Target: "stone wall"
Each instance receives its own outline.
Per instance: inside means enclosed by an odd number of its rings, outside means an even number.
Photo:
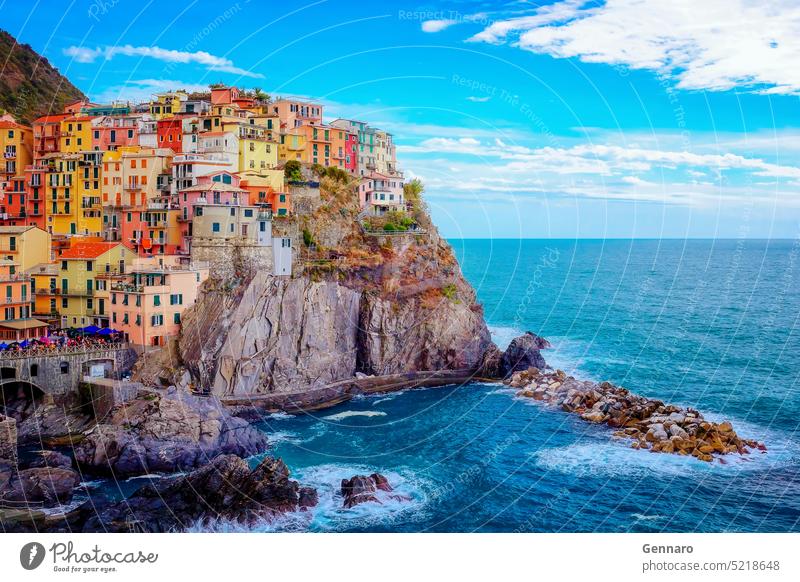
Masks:
[[[210,277],[222,279],[231,279],[237,274],[245,276],[261,270],[272,272],[273,266],[273,252],[272,245],[267,246],[255,244],[237,243],[226,243],[212,240],[197,239],[192,241],[192,260],[208,262]]]
[[[312,215],[321,204],[321,196],[319,187],[311,187],[307,185],[302,186],[298,185],[289,185],[289,191],[293,213],[297,215]]]
[[[133,400],[144,387],[139,383],[101,378],[85,378],[80,385],[80,393],[84,402],[91,410],[95,418],[99,421],[106,417],[109,412],[114,406]]]
[[[11,460],[16,464],[17,454],[17,433],[16,420],[12,418],[0,415],[0,458]]]
[[[117,377],[130,368],[135,360],[135,354],[126,346],[119,347],[73,351],[66,350],[40,353],[26,352],[18,353],[4,352],[0,359],[0,367],[3,371],[3,383],[18,381],[32,383],[46,394],[58,396],[76,391],[84,376],[90,374],[92,365],[102,366],[105,377]]]

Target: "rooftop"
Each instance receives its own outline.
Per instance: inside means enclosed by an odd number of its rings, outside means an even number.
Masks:
[[[122,244],[119,242],[79,242],[74,244],[70,247],[63,251],[59,258],[62,259],[81,259],[96,258]]]

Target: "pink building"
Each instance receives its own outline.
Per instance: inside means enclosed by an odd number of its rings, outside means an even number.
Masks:
[[[250,205],[250,192],[240,187],[240,175],[227,171],[220,171],[198,177],[196,185],[178,191],[178,205],[179,213],[178,218],[182,238],[181,247],[181,252],[188,252],[191,246],[190,244],[193,233],[193,217],[202,215],[203,207],[207,205],[215,205],[246,206]]]
[[[112,151],[117,149],[118,147],[138,145],[139,141],[137,116],[103,116],[92,119],[92,149],[98,151]]]
[[[358,192],[361,208],[366,210],[367,214],[379,216],[391,210],[405,210],[403,191],[403,178],[382,175],[382,174],[373,173],[359,180]]]
[[[141,349],[151,346],[164,346],[169,339],[177,336],[180,332],[181,318],[185,309],[195,303],[201,283],[208,277],[208,270],[183,266],[175,262],[171,264],[157,264],[134,267],[126,280],[112,285],[110,295],[110,327],[124,333],[127,339],[133,346]]]

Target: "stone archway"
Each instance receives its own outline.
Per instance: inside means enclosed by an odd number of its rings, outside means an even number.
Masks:
[[[23,380],[13,378],[0,380],[0,412],[19,421],[28,417],[34,410],[38,403],[40,403],[45,395],[45,391],[36,384]]]

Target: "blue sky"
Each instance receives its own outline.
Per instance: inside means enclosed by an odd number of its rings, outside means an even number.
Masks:
[[[797,237],[800,226],[800,144],[798,97],[800,86],[800,9],[795,2],[740,0],[673,1],[635,0],[532,2],[358,2],[331,0],[182,2],[110,0],[24,3],[0,0],[0,27],[33,46],[95,100],[147,98],[152,92],[172,88],[193,88],[220,81],[246,87],[259,87],[272,94],[308,96],[327,103],[329,116],[362,118],[394,132],[405,173],[425,179],[431,211],[444,234],[453,237]]]

